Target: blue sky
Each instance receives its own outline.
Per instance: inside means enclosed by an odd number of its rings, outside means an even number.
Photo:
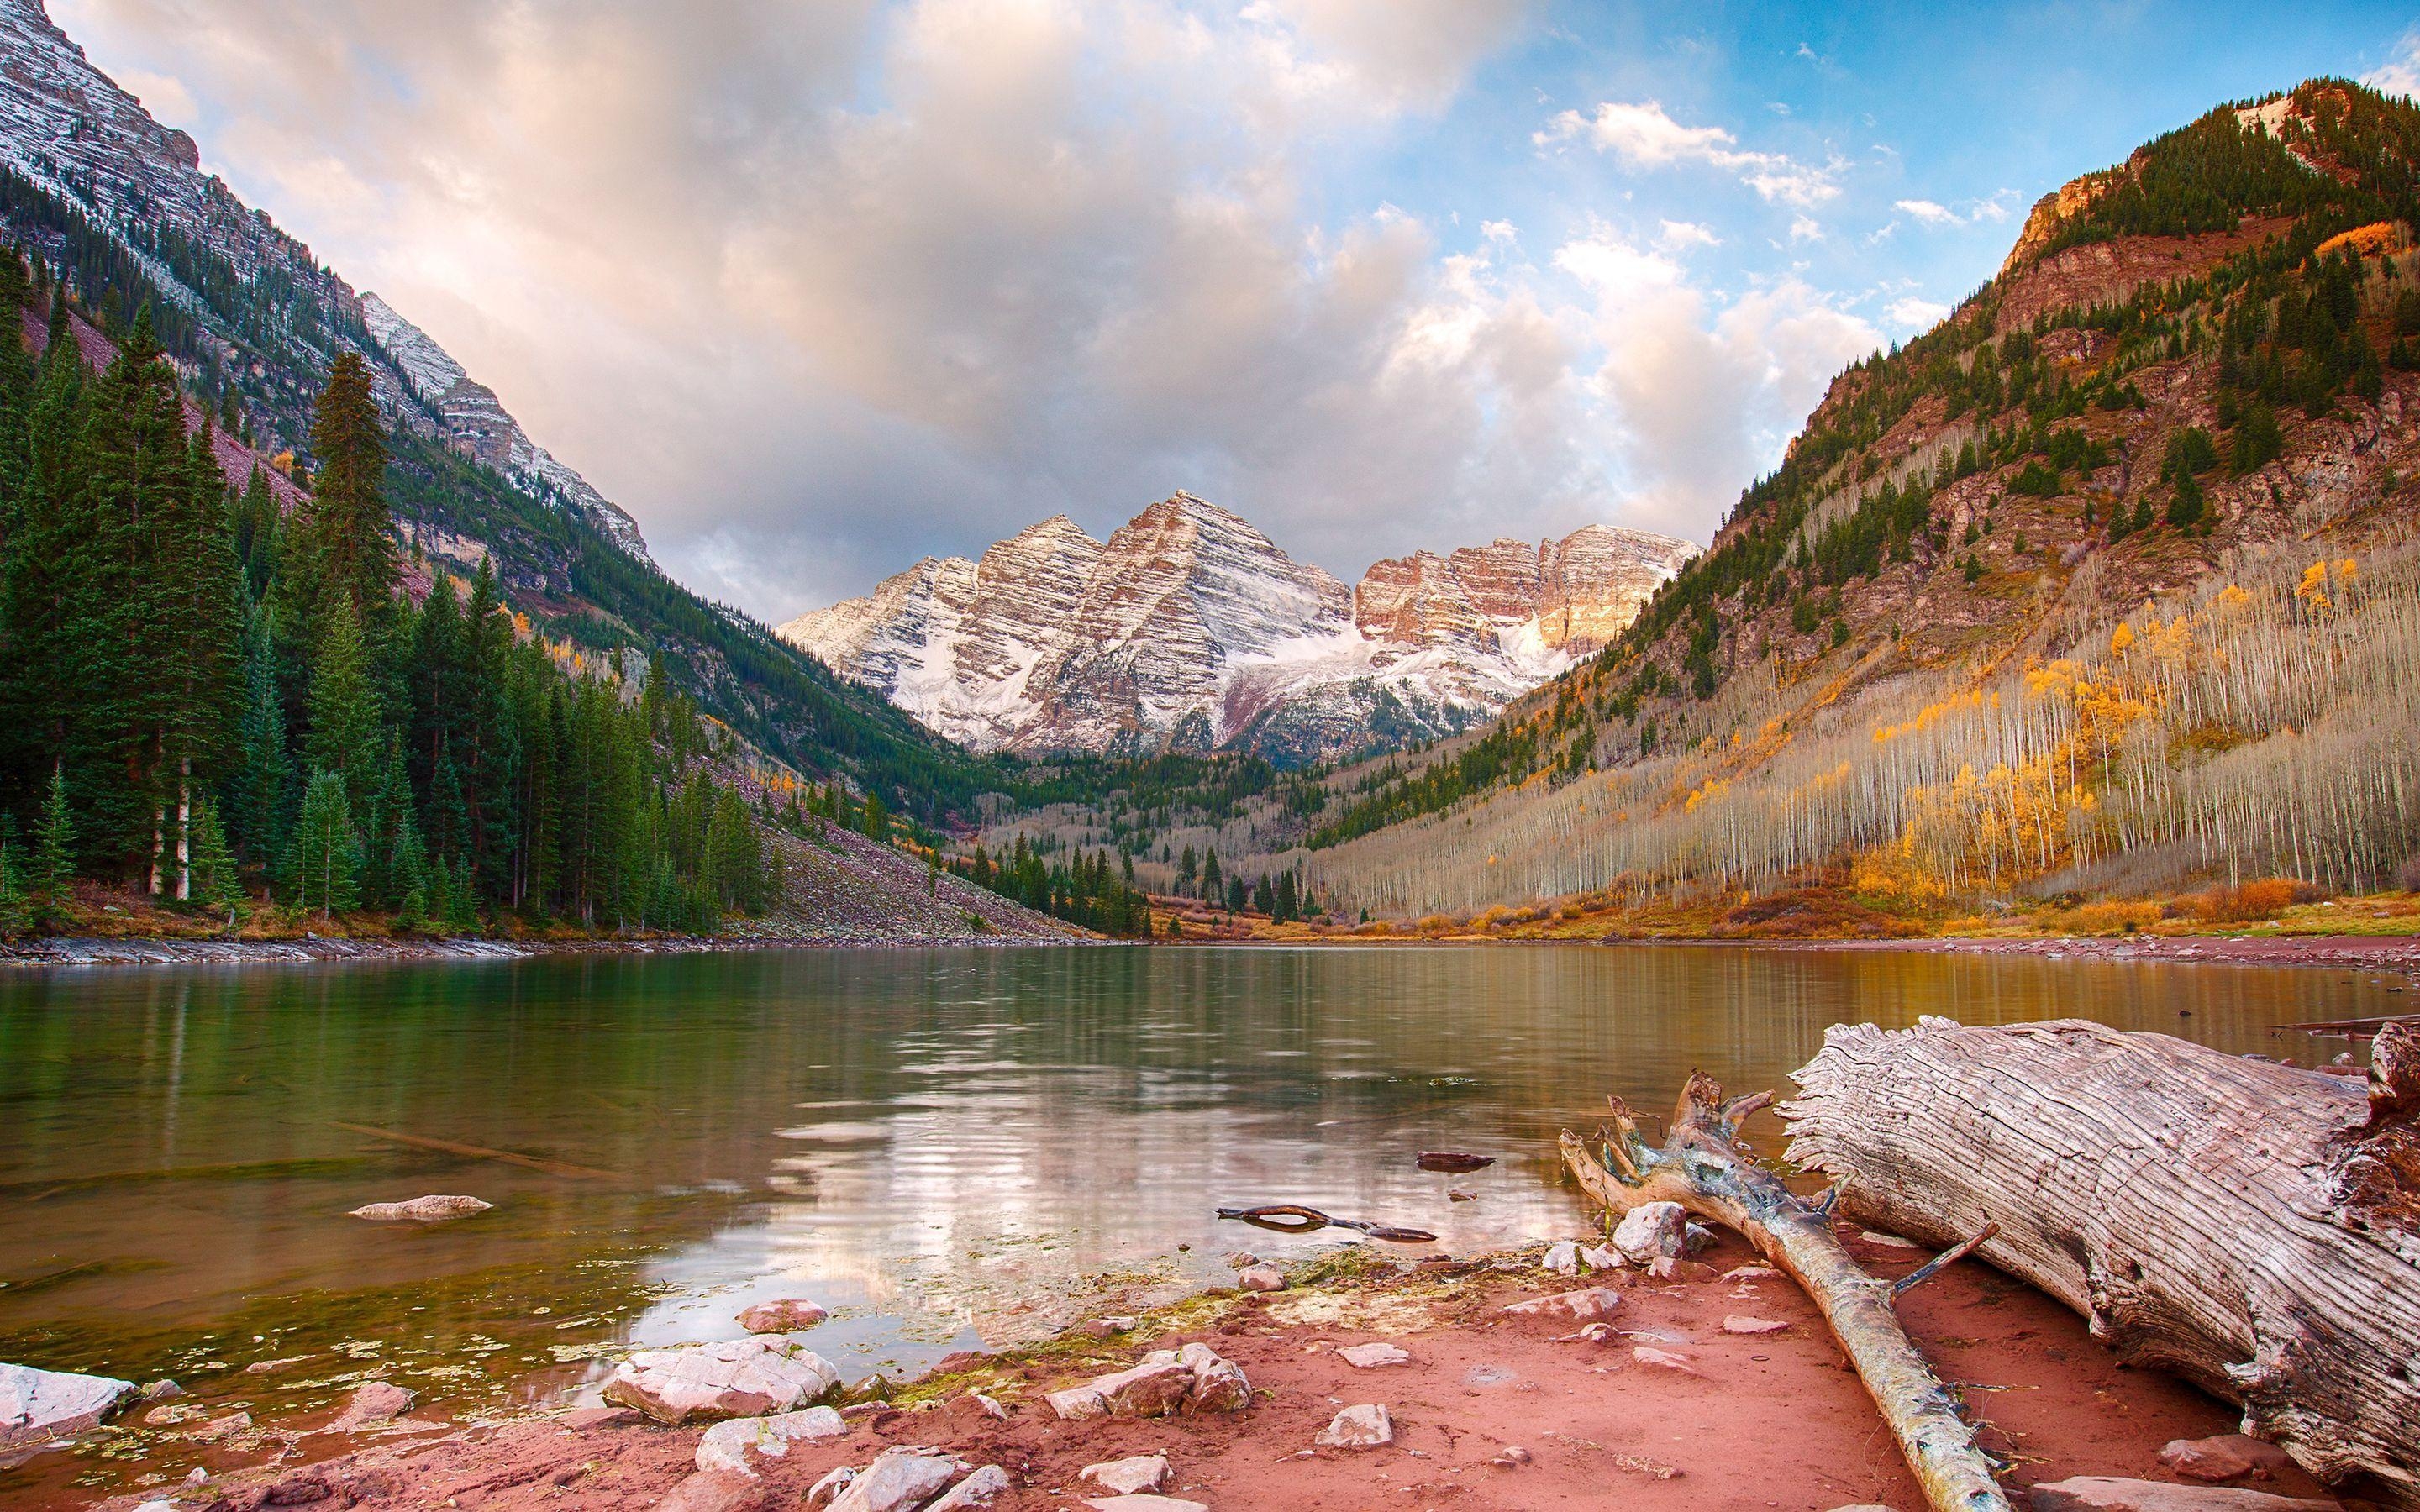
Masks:
[[[867,587],[923,553],[966,552],[1060,510],[1099,533],[1178,487],[1235,507],[1293,552],[1351,579],[1377,556],[1612,522],[1705,539],[1744,484],[1768,468],[1842,363],[1917,331],[1993,272],[2035,198],[2216,104],[2326,72],[2420,84],[2420,38],[2410,12],[2383,6],[1683,7],[1515,0],[53,0],[54,15],[106,69],[201,142],[207,166],[448,346],[551,448],[633,512],[675,576],[775,620]]]

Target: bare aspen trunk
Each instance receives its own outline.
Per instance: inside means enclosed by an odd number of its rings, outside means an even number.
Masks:
[[[1569,1131],[1559,1136],[1564,1162],[1584,1188],[1614,1212],[1666,1199],[1735,1229],[1809,1294],[1866,1385],[1934,1512],[2009,1512],[2009,1504],[1952,1398],[1900,1325],[1893,1300],[1933,1268],[1894,1285],[1870,1276],[1846,1253],[1825,1214],[1809,1207],[1735,1143],[1739,1122],[1771,1099],[1762,1092],[1724,1103],[1719,1086],[1701,1072],[1692,1074],[1681,1097],[1667,1141],[1660,1149],[1646,1144],[1621,1100],[1612,1099],[1614,1127],[1603,1136],[1604,1165]]]
[[[1798,1077],[1803,1094],[1781,1109],[1794,1134],[1788,1158],[1839,1180],[1846,1212],[1920,1240],[1942,1242],[1993,1221],[2001,1229],[1978,1256],[2068,1303],[2125,1362],[2166,1367],[2242,1406],[2245,1431],[2278,1443],[2319,1479],[2403,1509],[2420,1505],[2420,1031],[2397,1026],[2378,1036],[2369,1084],[2230,1056],[2163,1035],[2121,1032],[2077,1020],[1975,1029],[1931,1018],[1906,1031],[1841,1025]]]
[[[178,810],[177,868],[178,877],[176,896],[178,903],[191,901],[191,789],[192,768],[191,757],[187,755],[180,759]]]

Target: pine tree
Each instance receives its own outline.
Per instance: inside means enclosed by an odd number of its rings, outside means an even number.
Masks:
[[[309,725],[302,748],[305,763],[316,772],[333,773],[344,783],[349,807],[365,807],[378,779],[382,740],[379,707],[371,683],[361,623],[350,601],[340,598],[332,603],[310,673]]]
[[[388,868],[388,884],[396,896],[396,925],[403,930],[416,932],[427,927],[430,918],[429,870],[427,855],[416,826],[408,810],[400,818]]]
[[[194,803],[191,822],[191,901],[214,912],[224,911],[231,928],[241,916],[244,901],[237,860],[228,843],[216,805],[204,798]]]
[[[887,841],[889,834],[889,815],[878,795],[868,789],[863,814],[863,832],[867,838],[879,841]]]
[[[54,769],[36,830],[36,845],[27,888],[35,929],[51,930],[65,926],[72,901],[72,883],[76,856],[76,835],[70,806],[68,787],[63,770]]]
[[[277,685],[275,652],[269,609],[256,602],[246,614],[241,647],[242,705],[239,716],[234,770],[229,779],[226,818],[240,853],[263,862],[283,854],[286,825],[290,817],[294,774],[287,745],[284,711]]]
[[[235,552],[233,522],[225,507],[224,480],[212,454],[212,432],[207,420],[187,447],[186,486],[157,527],[158,560],[149,569],[157,663],[149,671],[163,685],[159,733],[163,768],[163,802],[173,789],[178,857],[174,893],[181,900],[193,897],[191,872],[191,814],[201,784],[212,782],[239,742],[239,713],[243,687],[240,647],[244,617],[240,567]]]
[[[344,779],[337,772],[323,767],[313,772],[294,831],[289,872],[298,903],[307,911],[316,908],[324,919],[358,907],[359,840],[353,828]]]
[[[307,522],[313,595],[307,602],[315,618],[332,612],[339,599],[349,606],[361,626],[383,624],[398,571],[390,516],[382,491],[386,454],[383,424],[376,406],[367,365],[356,352],[339,353],[315,409],[311,435],[315,464],[314,493]]]

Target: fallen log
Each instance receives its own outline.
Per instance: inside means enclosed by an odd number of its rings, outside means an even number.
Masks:
[[[1835,1178],[1850,1216],[1921,1240],[1940,1242],[1990,1220],[2000,1227],[1978,1257],[2067,1303],[2124,1362],[2167,1368],[2243,1407],[2243,1431],[2279,1443],[2320,1481],[2403,1509],[2420,1507],[2420,1029],[2382,1026],[2367,1085],[2223,1053],[2172,1038],[2074,1021],[1973,1028],[1929,1017],[1908,1031],[1840,1025],[1797,1078],[1803,1093],[1780,1110],[1791,1124],[1790,1160]]]
[[[1694,1072],[1682,1094],[1666,1143],[1659,1149],[1646,1144],[1622,1101],[1612,1098],[1613,1122],[1602,1140],[1603,1163],[1569,1131],[1559,1137],[1564,1162],[1585,1189],[1617,1215],[1647,1202],[1668,1200],[1734,1229],[1808,1292],[1860,1376],[1935,1512],[2006,1512],[2009,1505],[1955,1402],[1905,1333],[1893,1304],[1897,1295],[1931,1273],[1931,1269],[1896,1285],[1868,1275],[1833,1233],[1827,1214],[1801,1200],[1742,1149],[1736,1140],[1740,1121],[1771,1100],[1762,1091],[1725,1103],[1718,1084]]]

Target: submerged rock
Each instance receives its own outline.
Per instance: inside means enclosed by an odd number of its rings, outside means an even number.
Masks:
[[[489,1210],[493,1205],[473,1196],[458,1195],[431,1195],[399,1202],[373,1203],[351,1211],[348,1215],[371,1221],[433,1223],[463,1217]]]
[[[1377,1404],[1360,1404],[1347,1407],[1335,1415],[1328,1426],[1316,1436],[1314,1442],[1319,1447],[1357,1450],[1383,1447],[1393,1443],[1394,1436],[1390,1414],[1385,1406]]]
[[[325,1431],[348,1432],[388,1421],[410,1409],[415,1399],[412,1392],[388,1382],[375,1381],[365,1383],[356,1390],[337,1417],[329,1424]]]
[[[108,1377],[46,1370],[0,1363],[0,1451],[77,1434],[97,1427],[138,1390],[134,1382]]]
[[[736,1320],[752,1334],[783,1334],[813,1328],[829,1318],[829,1312],[814,1303],[799,1299],[784,1299],[752,1305],[737,1315]]]
[[[601,1391],[606,1402],[636,1409],[670,1427],[696,1419],[747,1417],[789,1412],[820,1396],[839,1383],[839,1372],[830,1363],[794,1340],[779,1335],[753,1335],[745,1339],[671,1349],[640,1350],[613,1370]]]

